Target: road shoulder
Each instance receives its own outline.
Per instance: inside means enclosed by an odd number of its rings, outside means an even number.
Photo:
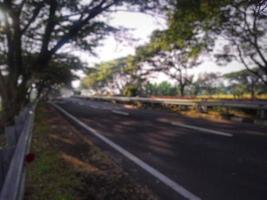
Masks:
[[[40,105],[37,110],[37,114],[33,136],[31,151],[35,155],[36,159],[27,165],[27,173],[25,199],[37,200],[44,199],[105,199],[141,199],[157,199],[147,187],[139,184],[125,172],[103,152],[98,148],[86,137],[71,125],[58,113],[51,106],[45,105]]]

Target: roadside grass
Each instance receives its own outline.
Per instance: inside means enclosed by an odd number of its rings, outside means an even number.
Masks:
[[[204,113],[202,113],[194,109],[190,109],[192,110],[180,111],[173,111],[192,118],[205,119],[207,119],[211,121],[224,121],[230,119],[230,117],[237,117],[249,119],[253,119],[254,117],[245,113],[241,111],[230,110],[227,112],[223,111],[225,110],[215,109],[209,110],[208,112]]]
[[[181,105],[159,105],[153,105],[145,104],[141,102],[136,102],[132,103],[120,103],[123,104],[127,108],[144,109],[163,110],[165,111],[177,113],[185,116],[194,118],[199,119],[206,119],[212,121],[221,121],[228,122],[231,117],[235,117],[242,118],[248,120],[253,120],[258,119],[257,112],[256,110],[247,109],[235,108],[231,108],[225,109],[227,108],[219,107],[209,108],[207,112],[201,112],[194,108]]]
[[[201,119],[207,119],[213,121],[224,121],[228,120],[232,117],[236,117],[249,120],[253,120],[258,118],[257,113],[255,110],[236,108],[229,108],[227,109],[222,107],[218,107],[210,108],[205,112],[201,112],[199,111],[195,108],[189,108],[182,106],[181,107],[174,105],[167,105],[162,109],[166,109],[172,112],[178,113],[189,117]]]
[[[87,136],[77,130],[58,113],[55,109],[48,105],[44,104],[39,104],[36,111],[36,116],[31,148],[31,152],[35,154],[36,158],[32,163],[27,164],[27,170],[25,200],[116,200],[154,200],[158,199],[145,185],[139,184],[135,178],[130,176],[106,154],[93,144]]]
[[[222,99],[237,100],[237,99],[242,100],[249,100],[251,99],[251,95],[249,94],[245,94],[237,98],[236,97],[236,96],[229,94],[218,94],[214,95],[201,95],[196,97],[198,100],[198,98],[200,99],[204,99],[202,98],[207,99],[211,98],[214,99]],[[255,95],[256,99],[263,100],[267,100],[267,94],[263,94],[259,95]]]
[[[75,193],[72,188],[78,187],[80,183],[73,172],[64,163],[60,158],[58,153],[52,149],[50,147],[47,136],[47,133],[52,130],[46,122],[48,116],[46,112],[44,112],[44,106],[42,105],[37,107],[36,113],[35,124],[32,141],[31,147],[31,151],[36,155],[36,159],[31,163],[28,164],[27,173],[27,187],[25,197],[25,199],[34,200],[46,200],[50,199],[57,200],[75,200]]]
[[[245,94],[237,96],[238,95],[228,94],[221,94],[207,95],[189,96],[150,96],[150,98],[161,98],[166,99],[164,98],[173,99],[185,99],[198,100],[200,101],[204,99],[213,100],[252,100],[251,94],[247,93],[245,93]],[[258,100],[267,100],[267,94],[257,94],[256,96],[255,94],[255,99]]]

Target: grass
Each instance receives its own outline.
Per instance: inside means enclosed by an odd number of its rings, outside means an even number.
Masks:
[[[229,95],[223,94],[218,94],[214,95],[201,95],[196,97],[202,99],[204,98],[205,99],[213,98],[211,99],[227,99],[232,100],[236,99],[247,100],[251,99],[251,95],[249,94],[245,94],[241,96],[243,97],[239,97],[237,98],[233,95],[227,94]],[[260,95],[256,95],[256,99],[263,100],[267,100],[267,94],[264,94]]]
[[[231,118],[229,117],[238,117],[246,119],[252,119],[250,120],[256,119],[258,118],[257,114],[255,110],[249,110],[238,108],[229,108],[227,109],[223,107],[218,107],[208,108],[207,112],[205,113],[200,112],[194,108],[188,108],[180,109],[179,106],[173,105],[167,105],[165,108],[165,109],[191,117],[195,118],[199,118],[213,120],[226,120]]]
[[[163,110],[181,114],[189,117],[201,119],[207,119],[213,121],[223,121],[225,122],[231,118],[229,117],[237,117],[252,121],[253,120],[258,119],[257,113],[256,110],[237,108],[229,108],[227,109],[223,107],[218,107],[208,108],[208,110],[205,114],[199,111],[194,108],[185,106],[173,105],[165,104],[167,105],[159,105],[161,104],[154,105],[146,104],[139,102],[135,103],[128,103],[125,105],[130,106],[131,106],[137,109],[145,109],[150,108],[148,109]]]
[[[36,155],[36,160],[28,164],[26,183],[26,191],[24,199],[29,200],[91,200],[121,200],[125,199],[130,200],[154,200],[158,198],[145,186],[138,183],[137,180],[131,177],[106,154],[91,142],[90,138],[80,132],[71,125],[57,112],[51,107],[47,105],[39,105],[36,112],[35,129],[34,127],[31,151]]]
[[[76,174],[69,168],[65,164],[60,158],[58,153],[50,148],[50,145],[48,141],[47,134],[51,129],[46,122],[47,117],[44,111],[44,107],[40,106],[37,108],[36,115],[34,133],[32,141],[31,150],[36,155],[36,159],[28,165],[27,174],[27,187],[26,191],[25,199],[38,200],[45,200],[49,199],[58,200],[72,200],[76,199],[75,194],[73,188],[79,187],[80,184],[79,179],[76,178]]]

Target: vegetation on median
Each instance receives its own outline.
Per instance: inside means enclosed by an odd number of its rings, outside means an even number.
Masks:
[[[150,109],[162,111],[162,110],[179,114],[189,117],[199,119],[204,119],[213,121],[228,122],[231,117],[242,118],[240,119],[245,119],[246,122],[251,122],[259,117],[256,110],[238,108],[234,108],[216,107],[210,108],[205,111],[200,112],[196,107],[182,105],[156,104],[152,104],[141,102],[126,102],[128,103],[122,102],[115,102],[117,103],[124,104],[124,107],[134,109]]]

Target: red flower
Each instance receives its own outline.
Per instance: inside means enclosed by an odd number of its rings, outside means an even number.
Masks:
[[[28,163],[30,163],[35,160],[35,154],[33,153],[29,153],[25,155],[25,161]]]

